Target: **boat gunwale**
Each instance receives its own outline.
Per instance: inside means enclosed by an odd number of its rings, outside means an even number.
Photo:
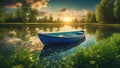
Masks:
[[[78,30],[80,31],[76,30],[76,31],[69,31],[57,32],[44,32],[40,34],[46,34],[57,33],[63,33],[74,32],[82,32],[83,31],[85,34],[85,31],[82,30]]]
[[[48,33],[38,33],[39,36],[40,34],[45,36],[57,38],[65,38],[66,39],[77,38],[85,35],[85,32],[84,32],[79,35],[70,37],[62,36],[64,37],[57,36],[53,36],[48,34],[57,33],[69,33],[67,32],[52,32]],[[75,32],[83,32],[81,31],[69,31],[70,33]]]

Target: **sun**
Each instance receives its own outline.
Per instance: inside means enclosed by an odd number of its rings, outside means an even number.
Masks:
[[[64,17],[63,20],[65,22],[72,22],[72,17]]]

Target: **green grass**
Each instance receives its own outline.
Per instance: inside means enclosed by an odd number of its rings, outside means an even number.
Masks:
[[[120,66],[120,34],[115,34],[111,37],[101,41],[97,44],[95,44],[91,46],[84,49],[79,48],[79,49],[76,53],[72,55],[67,57],[63,57],[62,60],[55,60],[51,61],[55,63],[48,62],[45,62],[43,65],[43,62],[39,60],[43,60],[42,59],[38,60],[37,58],[38,56],[36,54],[32,53],[28,50],[21,48],[13,48],[15,47],[8,49],[10,48],[5,49],[1,49],[0,52],[0,68],[119,68]]]

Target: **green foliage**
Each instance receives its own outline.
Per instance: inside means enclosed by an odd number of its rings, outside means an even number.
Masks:
[[[29,22],[36,22],[37,21],[37,17],[35,16],[38,16],[38,10],[36,9],[31,9],[30,12],[29,18]]]
[[[31,8],[29,4],[25,1],[24,2],[23,0],[22,5],[20,8],[21,14],[23,21],[24,22],[28,22],[28,19],[27,19],[29,15]]]
[[[5,15],[5,22],[10,22],[8,23],[12,22],[15,22],[16,20],[14,15],[12,14],[9,14]]]
[[[112,34],[119,32],[119,27],[117,30],[116,27],[110,26],[106,26],[102,27],[102,26],[98,28],[97,29],[95,35],[97,41],[105,39],[111,36],[112,36]],[[89,29],[89,31],[90,31],[90,30]]]
[[[82,19],[83,22],[90,23],[96,22],[108,24],[106,23],[113,23],[114,22],[115,24],[116,19],[115,21],[115,17],[117,20],[120,20],[119,17],[120,17],[120,13],[118,12],[120,12],[120,8],[119,3],[120,5],[119,1],[120,2],[119,0],[115,0],[115,2],[112,0],[101,0],[101,1],[96,7],[95,14],[94,12],[90,12],[88,13],[86,18],[84,18],[84,22]]]
[[[42,22],[48,22],[48,18],[45,16],[42,20]]]
[[[112,67],[117,68],[119,68],[120,64],[120,45],[119,47],[120,43],[120,38],[117,37],[120,37],[120,34],[114,34],[113,36],[107,39],[100,42],[99,43],[99,44],[94,45],[85,49],[79,49],[77,53],[74,55],[73,55],[71,59],[72,59],[73,65],[74,68],[80,68],[78,67],[85,68],[114,68]]]
[[[96,18],[95,13],[96,12],[91,13],[91,16],[89,21],[91,22],[89,23],[95,23],[96,22]]]
[[[28,50],[21,48],[14,48],[12,49],[4,49],[0,50],[0,68],[40,68],[39,61],[37,58],[39,56],[36,56],[36,55],[32,53]]]
[[[86,23],[90,21],[89,18],[90,20],[91,14],[90,11],[87,15],[85,23],[86,21]]]
[[[25,17],[21,9],[19,8],[18,8],[15,14],[16,18],[16,22],[24,22]]]
[[[35,22],[37,20],[38,10],[36,9],[32,9],[30,5],[25,1],[24,2],[23,0],[22,5],[20,9],[18,9],[18,12],[16,12],[18,16],[18,20],[20,18],[21,19],[22,17],[23,22]],[[19,16],[19,12],[21,13]]]
[[[120,0],[115,0],[114,5],[114,15],[118,23],[119,21],[120,23]]]
[[[73,19],[74,24],[75,23],[79,23],[79,21],[76,17],[75,19]]]
[[[0,7],[0,22],[4,23],[3,22],[9,23],[12,22],[12,23],[17,22],[21,23],[20,22],[24,23],[29,22],[36,22],[37,21],[37,17],[39,14],[37,9],[31,8],[31,6],[25,1],[24,0],[21,4],[23,5],[19,8],[17,8],[16,13],[11,14],[7,13],[4,13],[3,7]]]
[[[86,19],[85,20],[86,23],[96,23],[96,17],[94,12],[89,12],[87,15]]]
[[[112,0],[101,0],[100,4],[97,5],[95,13],[96,13],[96,20],[101,23],[109,23],[113,22],[114,18],[113,12],[113,8],[114,6]]]
[[[0,22],[3,23],[5,18],[4,17],[4,11],[2,6],[0,6]]]
[[[51,15],[49,18],[49,22],[53,22],[53,17]]]

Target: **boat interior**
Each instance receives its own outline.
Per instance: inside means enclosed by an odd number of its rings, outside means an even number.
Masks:
[[[77,37],[85,33],[83,32],[85,31],[75,31],[71,32],[60,32],[50,33],[46,33],[46,35],[59,37]]]

